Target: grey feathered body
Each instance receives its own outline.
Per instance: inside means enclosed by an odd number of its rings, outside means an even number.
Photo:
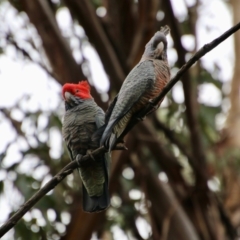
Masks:
[[[82,100],[76,97],[70,104],[66,102],[66,112],[64,116],[63,125],[62,129],[63,137],[66,143],[72,160],[75,160],[78,154],[83,155],[87,154],[87,150],[91,150],[95,149],[99,147],[99,139],[92,139],[92,134],[99,128],[104,124],[105,115],[102,109],[95,103],[93,99]],[[110,156],[107,154],[102,154],[97,157],[94,162],[89,165],[84,166],[79,168],[79,171],[85,190],[86,188],[87,194],[93,200],[100,196],[105,194],[106,189],[104,188],[108,187],[108,176]],[[94,209],[98,206],[91,206],[90,209],[83,209],[86,211],[94,211],[103,209]],[[85,199],[86,202],[91,200]],[[84,204],[88,206],[88,203]],[[95,203],[98,204],[102,203]]]
[[[110,151],[114,145],[125,129],[129,122],[133,116],[137,116],[137,113],[145,107],[149,102],[149,100],[152,100],[158,96],[161,91],[170,79],[170,71],[167,59],[166,50],[167,43],[165,37],[162,33],[159,35],[155,34],[155,35],[146,46],[145,51],[141,60],[132,70],[128,75],[125,80],[118,94],[110,107],[110,111],[107,113],[108,117],[108,122],[101,139],[101,143],[109,147]],[[159,48],[154,49],[153,46],[155,44],[154,41],[159,41],[158,38],[164,42],[164,49],[159,55]],[[160,105],[161,101],[157,104]]]
[[[167,84],[170,78],[170,71],[167,63],[163,65],[160,60],[146,60],[139,63],[129,74],[123,84],[117,97],[117,100],[113,109],[107,126],[103,134],[108,134],[111,129],[113,133],[109,137],[109,146],[111,146],[116,139],[119,138],[134,114],[135,114],[146,106],[149,102],[149,100],[153,99],[158,96],[158,95],[166,84]],[[103,139],[108,135],[103,135],[102,139]]]

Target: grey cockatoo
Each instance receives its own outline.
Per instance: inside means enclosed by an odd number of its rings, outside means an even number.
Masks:
[[[87,81],[82,81],[77,84],[66,83],[62,89],[62,94],[65,101],[65,107],[66,111],[64,116],[62,129],[63,137],[65,141],[72,160],[80,159],[83,155],[87,154],[89,150],[97,149],[99,146],[101,136],[97,137],[92,137],[93,133],[104,124],[105,115],[103,111],[95,102],[90,93],[90,87]],[[109,168],[110,154],[101,154],[90,163],[92,164],[84,164],[78,168],[83,185],[82,187],[83,197],[83,210],[87,212],[97,212],[106,209],[109,205],[109,195],[108,188]]]
[[[139,112],[145,108],[149,104],[158,96],[163,88],[168,82],[170,79],[170,71],[167,58],[167,41],[166,36],[170,30],[166,25],[152,37],[145,47],[145,50],[140,61],[131,71],[126,78],[118,94],[113,101],[109,108],[108,112],[106,113],[107,117],[106,125],[101,140],[101,145],[105,145],[110,151],[114,146],[116,142],[124,131],[129,123],[132,117],[137,117]],[[161,100],[156,106],[153,106],[153,110],[160,106]]]

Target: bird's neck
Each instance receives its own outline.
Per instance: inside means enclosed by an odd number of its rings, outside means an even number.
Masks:
[[[65,101],[65,110],[67,111],[72,109],[83,104],[84,103],[88,102],[89,101],[93,101],[93,99],[91,98],[87,99],[83,99],[85,100],[79,98],[75,98],[71,101]]]
[[[164,55],[163,55],[159,57],[153,58],[155,57],[145,56],[143,55],[140,61],[140,62],[149,61],[159,61],[157,60],[167,62],[167,57]]]

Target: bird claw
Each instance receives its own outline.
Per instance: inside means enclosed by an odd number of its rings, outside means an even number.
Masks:
[[[92,154],[91,150],[87,150],[87,154],[94,162],[95,160],[95,159]]]
[[[149,102],[150,106],[154,109],[152,110],[157,110],[159,106],[158,104],[156,105],[154,104],[154,100],[153,99],[149,99]]]
[[[123,144],[117,144],[114,148],[114,150],[128,150],[128,148]]]
[[[83,155],[79,154],[76,156],[76,161],[79,167],[83,166],[82,165],[82,161]]]
[[[143,120],[147,117],[145,116],[143,117],[137,117],[137,120],[140,121],[145,121]]]
[[[76,157],[76,161],[79,167],[86,166],[84,165],[86,162],[82,160],[83,156],[84,155],[78,154]],[[95,160],[95,158],[93,156],[91,151],[89,150],[87,150],[86,155],[88,155],[94,162]]]

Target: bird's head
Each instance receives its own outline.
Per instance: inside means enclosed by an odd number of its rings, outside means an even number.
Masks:
[[[62,91],[62,95],[65,101],[67,102],[76,101],[77,99],[82,100],[91,99],[92,97],[90,93],[90,86],[87,81],[81,81],[77,84],[71,83],[67,83],[63,85]]]
[[[166,54],[167,46],[167,41],[166,36],[169,32],[170,30],[168,26],[164,26],[166,27],[160,28],[162,29],[154,34],[154,35],[147,44],[146,44],[144,53],[141,60],[150,59],[167,60],[167,52]]]

